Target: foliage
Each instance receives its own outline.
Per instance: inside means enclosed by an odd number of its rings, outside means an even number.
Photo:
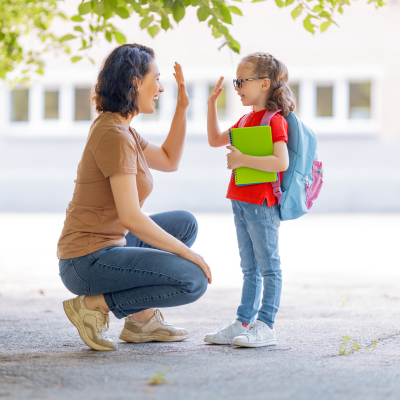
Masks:
[[[153,39],[162,29],[166,31],[175,27],[185,16],[187,7],[194,7],[197,11],[198,21],[207,23],[216,39],[223,38],[219,49],[227,45],[233,52],[240,53],[240,45],[229,32],[229,28],[232,24],[232,14],[241,16],[242,12],[239,8],[228,3],[228,0],[83,0],[74,16],[68,18],[58,10],[62,0],[0,0],[0,78],[5,78],[6,73],[25,63],[27,67],[21,74],[32,71],[42,74],[44,65],[41,55],[46,52],[57,50],[70,53],[69,43],[79,43],[79,48],[71,58],[71,62],[76,62],[85,57],[90,59],[88,52],[98,40],[103,37],[111,43],[113,39],[119,44],[125,44],[126,37],[109,21],[115,17],[128,20],[133,14],[140,17],[140,29],[146,29]],[[291,16],[296,19],[303,15],[303,24],[305,29],[313,34],[318,30],[323,33],[335,22],[333,17],[336,12],[343,14],[343,7],[351,4],[349,0],[274,0],[279,8],[292,7]],[[48,29],[55,18],[62,18],[72,24],[73,32],[60,37],[50,33]],[[42,45],[39,50],[25,50],[21,42],[29,36],[39,39]],[[378,8],[386,4],[381,0],[367,0]],[[253,3],[266,0],[252,0]],[[243,0],[232,0],[238,2]]]
[[[348,336],[343,336],[340,341],[339,350],[339,355],[347,355],[351,353],[355,352],[361,349],[361,347],[352,339]],[[370,345],[365,347],[364,350],[366,350],[370,352],[373,352],[376,348],[379,339],[375,339]]]
[[[164,367],[161,372],[158,373],[150,377],[149,381],[148,382],[149,385],[161,385],[167,383],[167,381],[165,377],[165,373],[171,368],[166,368]]]

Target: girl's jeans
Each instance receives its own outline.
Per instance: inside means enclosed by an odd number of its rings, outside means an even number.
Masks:
[[[231,200],[234,216],[243,276],[243,284],[241,302],[237,311],[237,320],[247,324],[255,320],[258,312],[258,318],[272,328],[279,308],[282,284],[282,278],[278,248],[278,235],[280,222],[278,205],[268,207],[266,201],[261,205]],[[262,296],[261,308],[260,304],[261,292]]]
[[[68,290],[77,295],[94,295],[103,294],[109,308],[118,319],[154,307],[173,307],[194,302],[204,294],[207,288],[208,280],[199,266],[175,254],[156,249],[143,242],[130,233],[126,237],[127,243],[125,247],[116,246],[104,248],[84,256],[68,259],[60,259],[59,264],[61,279]],[[195,217],[190,213],[183,211],[173,211],[156,214],[149,217],[166,231],[190,247],[195,241],[198,229]]]

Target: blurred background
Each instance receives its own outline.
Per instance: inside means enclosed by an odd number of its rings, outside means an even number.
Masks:
[[[186,16],[176,29],[160,33],[153,39],[139,28],[139,16],[115,21],[129,42],[137,42],[154,48],[164,90],[160,96],[155,114],[135,117],[131,125],[149,141],[161,144],[169,129],[176,103],[176,84],[172,75],[175,60],[182,64],[191,102],[188,112],[186,147],[179,171],[172,173],[154,173],[154,191],[144,206],[144,212],[151,213],[175,209],[184,209],[196,214],[201,223],[200,251],[217,265],[224,262],[219,252],[233,254],[228,264],[239,264],[238,256],[231,243],[236,241],[229,200],[225,199],[230,173],[226,168],[226,148],[210,148],[207,142],[206,125],[207,98],[220,76],[224,76],[224,89],[218,101],[220,128],[226,130],[250,109],[242,106],[232,84],[240,57],[256,51],[269,52],[287,65],[290,77],[289,83],[298,98],[297,115],[319,135],[319,155],[325,170],[323,188],[309,215],[297,221],[285,223],[292,235],[284,245],[288,250],[297,242],[299,232],[309,235],[325,232],[328,244],[321,237],[320,254],[330,254],[329,240],[358,241],[358,251],[374,246],[376,234],[395,234],[398,230],[396,213],[400,212],[400,129],[397,117],[400,106],[400,0],[388,0],[387,5],[378,10],[364,2],[355,2],[336,18],[340,27],[332,26],[326,32],[313,35],[306,31],[299,20],[294,22],[287,9],[281,9],[271,2],[240,4],[244,17],[233,15],[232,35],[240,41],[242,48],[240,56],[225,47],[218,51],[221,42],[211,36],[207,24],[198,22],[195,11],[188,8]],[[71,200],[77,168],[91,123],[97,115],[89,101],[102,61],[117,44],[103,41],[91,53],[95,66],[84,60],[73,65],[65,55],[47,55],[47,64],[44,76],[33,78],[30,86],[10,86],[0,81],[0,218],[2,229],[2,245],[14,251],[0,254],[3,274],[0,278],[3,288],[24,279],[25,284],[42,270],[44,279],[54,273],[53,280],[60,286],[56,271],[55,247],[61,230],[67,204]],[[236,265],[234,282],[224,280],[226,270],[221,268],[219,282],[240,286],[241,276]],[[377,247],[374,258],[364,253],[364,262],[374,269],[382,253]],[[65,7],[66,14],[72,16],[80,1],[70,1]],[[338,226],[348,229],[346,239],[339,239]],[[222,239],[224,243],[221,249],[213,249],[209,244]],[[339,255],[332,261],[332,272],[343,258]],[[18,267],[33,270],[22,278]],[[381,245],[389,242],[380,236]],[[65,29],[61,23],[56,29]]]

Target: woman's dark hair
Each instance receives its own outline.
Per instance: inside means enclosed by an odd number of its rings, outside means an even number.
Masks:
[[[97,112],[103,112],[107,111],[114,112],[119,112],[125,119],[129,114],[133,116],[138,112],[137,97],[137,87],[133,84],[136,77],[138,85],[149,71],[150,63],[154,60],[155,56],[154,51],[150,48],[137,44],[124,44],[114,49],[105,60],[102,65],[94,91],[93,99]]]
[[[257,52],[258,53],[253,53],[243,58],[240,63],[243,64],[250,64],[255,74],[259,77],[268,77],[271,82],[270,96],[267,100],[266,107],[267,111],[276,111],[281,108],[283,116],[287,116],[290,112],[295,110],[296,106],[296,102],[295,95],[287,84],[289,76],[286,65],[278,60],[269,53]]]

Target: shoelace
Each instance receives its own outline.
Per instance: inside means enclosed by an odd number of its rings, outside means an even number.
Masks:
[[[226,321],[217,327],[217,332],[221,330],[226,329],[229,325],[229,328],[227,334],[227,340],[230,345],[234,344],[233,343],[233,337],[234,337],[233,335],[231,340],[230,336],[231,332],[236,321],[237,320],[232,320],[234,321]]]
[[[259,338],[261,339],[261,336],[259,337],[259,333],[258,332],[260,328],[260,326],[255,322],[253,322],[249,324],[246,331],[241,335],[243,336],[247,336],[247,337],[253,334],[251,331],[254,330],[256,337],[256,341]]]
[[[169,323],[164,319],[164,318],[161,312],[159,311],[161,310],[156,309],[155,314],[158,318],[160,322],[164,325],[173,325]]]
[[[101,315],[97,315],[96,322],[97,320],[97,327],[98,333],[102,334],[108,331],[109,327],[109,316],[108,314],[104,314],[99,311],[98,313]]]

